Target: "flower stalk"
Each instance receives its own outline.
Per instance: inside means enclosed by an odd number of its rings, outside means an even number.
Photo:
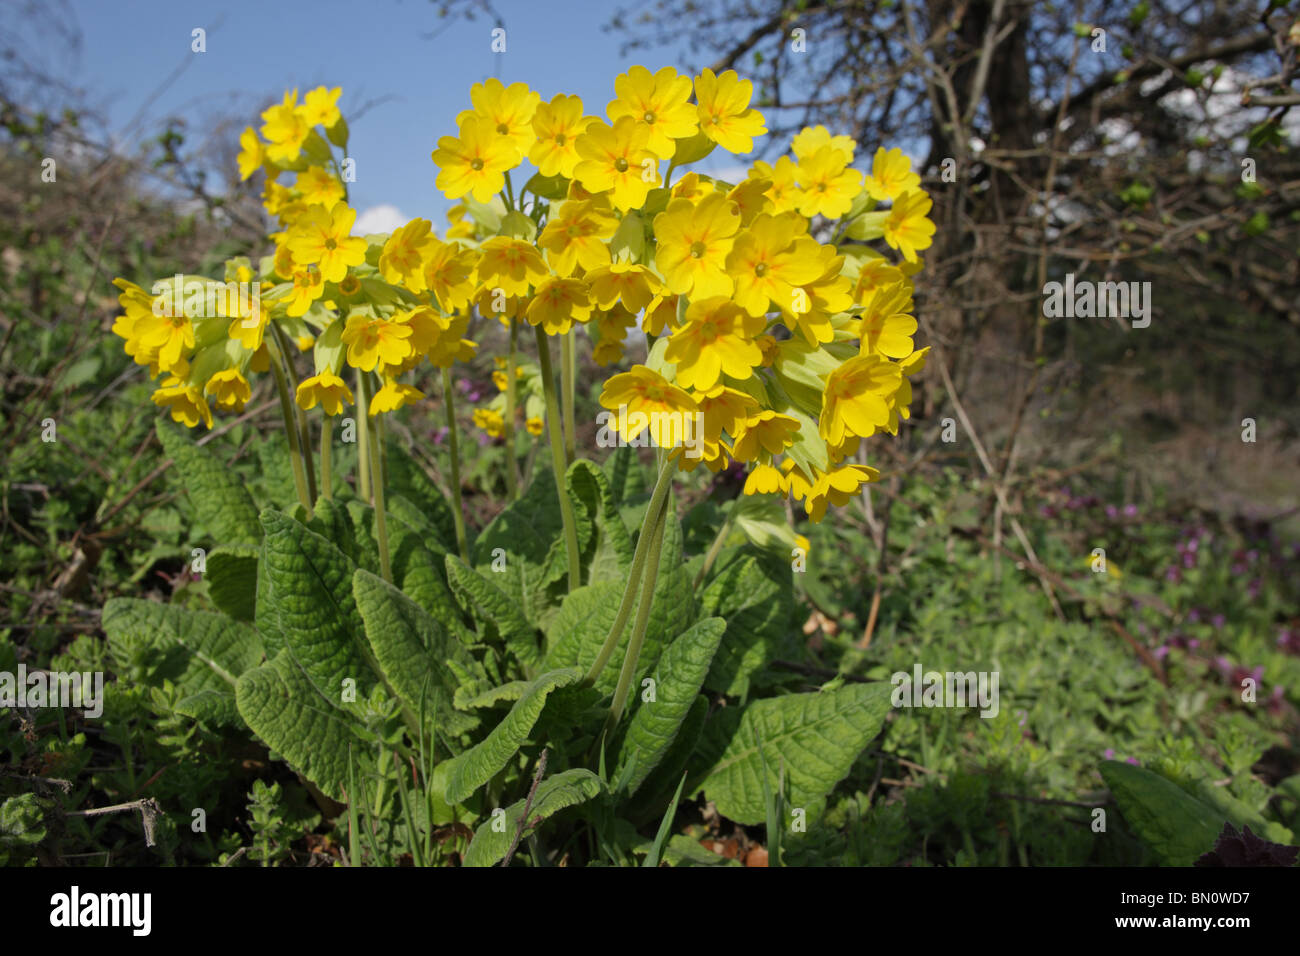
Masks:
[[[459,457],[459,444],[451,374],[449,368],[442,368],[441,373],[444,396],[444,406],[448,431],[451,478],[453,497],[453,513],[458,551],[462,560],[468,564],[469,557],[466,528],[464,518]]]
[[[570,593],[581,585],[580,555],[572,504],[565,487],[566,463],[561,426],[561,418],[547,336],[541,325],[535,327],[536,339],[547,414],[547,430],[550,442],[557,494],[561,511],[568,563],[568,584]]]

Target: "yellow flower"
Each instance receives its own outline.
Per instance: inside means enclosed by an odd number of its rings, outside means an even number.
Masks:
[[[646,334],[656,336],[662,335],[666,329],[676,328],[676,322],[679,296],[673,295],[665,295],[661,294],[656,296],[647,307],[644,313],[642,321],[642,329]]]
[[[318,204],[331,209],[334,204],[344,199],[345,191],[343,184],[330,172],[319,166],[311,166],[298,175],[295,187],[299,193],[301,201],[309,205]]]
[[[504,187],[505,173],[519,161],[510,139],[497,134],[491,122],[471,113],[460,124],[459,137],[444,136],[439,139],[437,149],[432,152],[433,162],[441,169],[434,183],[450,199],[456,199],[470,193],[477,202],[486,202]]]
[[[428,287],[425,272],[425,259],[432,248],[431,221],[421,218],[417,218],[393,231],[385,243],[379,258],[379,270],[385,281],[395,285],[402,285],[417,295],[426,291]]]
[[[763,161],[754,162],[749,174],[752,179],[768,181],[770,185],[765,194],[772,204],[774,214],[796,211],[802,201],[802,193],[798,184],[799,167],[787,156],[781,156],[773,166]]]
[[[426,287],[434,296],[441,309],[446,312],[452,312],[467,307],[474,293],[473,275],[477,261],[477,253],[454,242],[445,243],[431,237],[425,253],[426,258],[424,279]]]
[[[215,396],[215,403],[218,407],[236,412],[241,411],[251,396],[251,387],[245,378],[237,369],[229,368],[215,372],[205,385],[205,392]]]
[[[932,201],[927,194],[919,190],[906,191],[896,199],[884,224],[884,239],[891,248],[900,251],[908,262],[916,262],[918,251],[931,247],[935,225],[926,217],[932,206]]]
[[[717,442],[723,433],[733,436],[742,429],[746,420],[759,411],[759,404],[750,394],[719,384],[712,388],[693,395],[703,416],[703,436],[706,441]]]
[[[614,430],[629,442],[649,428],[652,441],[659,447],[675,448],[683,438],[685,417],[698,414],[697,405],[686,391],[670,383],[657,373],[642,365],[637,365],[627,372],[613,376],[605,382],[599,402],[604,408],[616,413],[611,421]],[[621,413],[624,408],[628,412],[625,418]]]
[[[537,245],[545,252],[547,260],[557,275],[567,277],[580,267],[588,272],[610,262],[610,255],[606,240],[613,236],[618,226],[618,222],[607,203],[594,199],[565,201],[553,207],[547,223],[538,238]]]
[[[664,211],[655,216],[653,223],[656,240],[655,262],[671,292],[698,299],[714,296],[730,296],[734,289],[734,281],[726,270],[727,257],[732,250],[740,223],[740,217],[734,203],[715,191],[694,204],[689,199],[672,199]]]
[[[200,419],[211,429],[212,417],[210,409],[201,392],[195,387],[185,384],[175,377],[170,377],[151,395],[155,405],[168,407],[173,420],[191,428],[196,427]]]
[[[340,414],[344,403],[352,404],[354,400],[352,393],[343,379],[327,368],[318,374],[303,381],[296,389],[296,400],[300,407],[307,411],[313,408],[319,403],[325,413],[332,417]]]
[[[767,133],[763,116],[748,106],[752,96],[752,83],[748,80],[740,80],[735,70],[728,70],[718,77],[709,69],[705,69],[695,80],[695,90],[698,102],[697,111],[701,132],[724,149],[737,154],[744,154],[753,151],[753,137]]]
[[[798,166],[797,178],[802,194],[798,210],[803,216],[810,218],[815,215],[820,214],[830,219],[836,219],[848,212],[861,189],[862,173],[855,169],[845,167],[843,151],[829,145],[822,147],[813,155],[801,160]]]
[[[743,489],[743,494],[747,495],[764,494],[784,494],[788,488],[788,483],[780,471],[775,467],[769,464],[759,464],[750,471]]]
[[[528,157],[538,168],[540,175],[549,177],[557,175],[571,179],[580,159],[576,147],[576,140],[597,118],[583,115],[583,105],[580,97],[557,94],[550,102],[538,106],[531,122],[536,139],[528,153]]]
[[[749,229],[740,233],[726,261],[727,271],[735,280],[734,299],[752,316],[762,316],[768,311],[773,301],[780,308],[788,308],[794,300],[794,288],[813,281],[821,274],[820,244],[809,237],[802,237],[790,216],[775,217],[765,214],[755,219]]]
[[[906,359],[913,351],[912,335],[916,332],[918,325],[916,320],[910,313],[913,307],[911,284],[900,282],[874,291],[864,304],[864,311],[860,317],[859,336],[861,340],[860,351],[864,355],[873,352],[895,359]]]
[[[543,282],[537,288],[527,308],[526,317],[529,323],[534,326],[541,325],[548,335],[561,335],[569,331],[574,321],[585,322],[590,316],[592,308],[587,283],[580,279],[554,277]]]
[[[621,361],[623,357],[623,346],[628,328],[636,324],[636,314],[621,305],[617,305],[611,310],[596,317],[596,322],[599,340],[593,348],[592,357],[596,364],[603,367]]]
[[[629,117],[623,116],[612,126],[599,122],[592,123],[577,141],[577,151],[582,160],[574,169],[574,178],[588,191],[594,193],[611,191],[610,201],[615,208],[623,212],[643,204],[650,190],[660,183],[656,156],[646,146],[650,130]]]
[[[473,411],[473,423],[493,438],[501,438],[504,434],[504,417],[498,412],[489,408],[478,408]]]
[[[482,289],[501,289],[505,296],[526,296],[530,286],[537,286],[550,275],[545,262],[532,244],[506,236],[498,236],[487,240],[480,248],[481,255],[477,264],[475,282]]]
[[[857,146],[851,136],[843,135],[832,136],[825,126],[819,125],[811,128],[806,127],[793,137],[791,144],[791,150],[800,161],[817,153],[822,147],[829,146],[843,153],[843,165],[849,165],[853,160]]]
[[[538,436],[542,435],[545,427],[544,420],[540,417],[531,417],[526,419],[525,426],[528,433],[534,436]]]
[[[821,273],[814,281],[798,285],[788,306],[781,309],[782,322],[792,331],[799,330],[809,345],[814,347],[832,341],[834,337],[832,316],[845,311],[853,305],[849,279],[841,274],[845,258],[836,254],[833,246],[819,246]]]
[[[156,362],[161,371],[177,371],[186,354],[195,347],[195,333],[191,320],[183,314],[171,316],[154,314],[152,310],[136,319],[132,332],[140,343],[142,352],[149,357],[150,362]]]
[[[336,203],[328,212],[324,206],[311,206],[303,216],[295,222],[288,232],[287,243],[296,263],[302,266],[317,264],[326,282],[336,283],[342,281],[349,267],[364,263],[367,245],[365,239],[349,236],[356,218],[356,211],[344,203]]]
[[[763,330],[763,318],[750,316],[739,305],[722,295],[691,302],[686,311],[686,324],[671,334],[664,357],[665,361],[676,364],[675,380],[680,386],[704,390],[711,389],[723,374],[738,380],[748,379],[762,360],[762,353],[753,338]]]
[[[249,179],[256,170],[262,165],[265,158],[262,144],[255,130],[251,127],[247,127],[241,134],[239,142],[241,147],[237,160],[241,181]]]
[[[775,214],[774,204],[767,194],[771,184],[770,180],[747,178],[731,189],[727,194],[728,198],[736,203],[743,226],[749,226],[759,214]]]
[[[879,428],[887,427],[890,420],[890,404],[900,387],[901,375],[898,366],[875,354],[852,356],[827,376],[819,423],[819,435],[828,442],[837,445],[843,443],[848,436],[869,437]]]
[[[648,131],[646,147],[661,160],[671,159],[675,150],[674,140],[690,137],[698,131],[696,110],[689,102],[692,85],[689,77],[681,74],[671,67],[664,67],[652,75],[645,66],[636,65],[615,79],[616,99],[608,103],[607,114],[613,123],[626,116]]]
[[[385,381],[384,386],[375,393],[370,402],[368,413],[371,417],[381,414],[390,413],[424,398],[424,393],[410,385],[400,384],[393,380]]]
[[[510,158],[507,168],[517,165],[528,152],[536,139],[532,123],[541,96],[520,81],[506,87],[499,79],[491,78],[484,83],[475,84],[471,89],[472,110],[463,111],[456,119],[463,129],[468,120],[477,119],[498,138],[501,146],[508,150]]]
[[[302,108],[296,105],[297,91],[286,92],[282,102],[269,108],[261,114],[264,122],[260,132],[268,142],[264,152],[271,161],[284,165],[292,164],[298,157],[304,142],[312,130],[303,113]]]
[[[641,313],[651,302],[661,289],[660,284],[654,274],[645,266],[623,262],[615,262],[589,271],[584,277],[590,283],[592,299],[601,311],[610,311],[616,302],[621,302],[624,308],[634,315]]]
[[[292,277],[292,287],[290,291],[286,311],[290,317],[302,316],[324,292],[324,278],[315,266],[309,266],[295,271]]]
[[[825,473],[818,474],[817,479],[807,496],[805,507],[811,521],[818,523],[823,519],[828,503],[841,508],[857,495],[862,485],[879,478],[879,472],[874,468],[858,464],[849,464]]]
[[[798,420],[790,416],[781,414],[769,409],[763,409],[737,426],[739,431],[735,436],[732,453],[736,460],[748,462],[757,460],[762,456],[771,457],[779,454],[793,443],[793,432],[797,432],[800,426]]]
[[[380,362],[387,366],[400,365],[412,352],[408,339],[414,334],[411,326],[398,322],[392,322],[358,313],[353,313],[348,318],[340,339],[347,347],[347,360],[350,365],[367,372],[373,371]]]
[[[870,197],[879,201],[897,199],[903,192],[920,187],[920,176],[911,170],[911,161],[898,147],[887,151],[881,146],[876,152],[873,160],[872,171],[865,179],[865,188]]]
[[[865,304],[873,293],[880,288],[904,281],[905,277],[901,270],[884,257],[876,255],[860,261],[858,265],[858,274],[852,285],[851,294],[856,303]]]
[[[305,96],[301,110],[304,118],[310,126],[319,125],[327,129],[336,125],[342,116],[336,104],[341,95],[341,88],[335,87],[331,89],[322,86],[309,91]]]

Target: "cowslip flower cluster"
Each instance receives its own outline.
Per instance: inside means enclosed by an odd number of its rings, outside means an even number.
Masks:
[[[278,226],[268,237],[275,250],[256,265],[244,258],[228,261],[223,282],[188,275],[157,282],[150,292],[123,279],[115,280],[123,310],[112,330],[125,340],[126,352],[163,382],[152,398],[186,426],[212,425],[212,410],[239,412],[250,396],[252,375],[270,369],[285,377],[299,407],[336,417],[357,400],[352,385],[367,390],[369,416],[383,415],[424,398],[423,393],[401,379],[426,361],[439,369],[474,357],[476,345],[467,339],[476,255],[453,239],[439,240],[427,219],[415,219],[388,235],[353,236],[357,213],[347,202],[350,160],[345,157],[349,131],[337,104],[342,90],[319,87],[299,101],[296,89],[262,113],[262,126],[243,130],[238,166],[243,180],[264,171],[263,206]],[[313,375],[296,382],[287,350],[312,351]]]
[[[605,382],[600,403],[618,416],[613,427],[628,442],[644,437],[669,448],[682,436],[685,416],[701,424],[704,452],[694,458],[675,451],[681,469],[748,465],[745,493],[791,496],[818,522],[829,505],[843,505],[879,472],[855,461],[861,441],[880,432],[894,433],[910,413],[911,377],[923,369],[928,349],[915,349],[914,279],[935,230],[919,176],[899,149],[877,149],[868,174],[854,167],[856,143],[817,125],[794,136],[789,156],[754,163],[736,184],[686,168],[717,150],[745,156],[766,131],[765,118],[751,106],[752,84],[732,71],[691,76],[637,66],[617,77],[604,117],[585,114],[580,98],[559,93],[547,103],[525,84],[490,80],[471,88],[472,107],[457,116],[457,135],[442,137],[433,153],[438,187],[456,205],[456,237],[475,261],[465,292],[483,314],[527,323],[560,338],[585,330],[597,365],[622,363],[639,328],[648,345],[645,360]],[[516,193],[511,175],[527,158],[538,170]],[[487,409],[481,426],[496,428],[495,410]]]

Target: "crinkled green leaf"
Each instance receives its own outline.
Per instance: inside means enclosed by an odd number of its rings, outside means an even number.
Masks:
[[[429,550],[456,551],[455,519],[446,495],[430,478],[424,469],[407,451],[394,441],[388,443],[386,496],[390,498],[401,497],[411,503],[422,517],[423,522],[434,531],[434,540],[424,542]]]
[[[1102,776],[1114,796],[1124,818],[1142,840],[1168,866],[1189,866],[1214,847],[1225,819],[1218,811],[1193,797],[1165,777],[1143,768],[1116,761],[1104,761],[1098,766]]]
[[[540,716],[550,692],[575,683],[583,676],[575,669],[569,668],[547,672],[536,678],[499,724],[481,741],[469,750],[450,761],[447,773],[446,800],[453,804],[463,802],[501,770],[527,740],[530,732]]]
[[[0,803],[0,846],[27,845],[35,845],[45,839],[46,831],[44,824],[45,814],[38,797],[33,793],[24,793],[9,798]]]
[[[640,820],[648,814],[653,815],[662,806],[680,782],[697,748],[709,711],[709,699],[701,694],[694,700],[671,745],[649,778],[643,783],[629,807],[629,814],[635,819]]]
[[[750,681],[774,659],[796,650],[792,625],[793,589],[788,563],[772,561],[760,562],[755,556],[739,552],[736,559],[720,570],[705,588],[701,598],[702,613],[719,616],[727,620],[727,630],[705,683],[707,689],[738,697],[746,696]]]
[[[528,681],[517,680],[490,689],[484,692],[476,694],[463,694],[459,692],[464,688],[459,688],[454,698],[455,706],[462,710],[491,708],[500,702],[515,701],[522,697],[532,683]]]
[[[357,609],[351,582],[356,567],[334,544],[284,514],[269,509],[261,515],[267,538],[267,562],[273,603],[283,643],[306,676],[326,699],[338,699],[347,679],[354,680],[358,699],[367,695],[378,679],[370,664],[362,619]]]
[[[633,769],[626,785],[627,794],[634,794],[668,753],[702,686],[727,625],[721,618],[706,618],[699,621],[669,644],[659,659],[653,674],[655,699],[649,702],[639,695],[619,755],[619,769],[613,776],[620,778],[622,767],[632,763]]]
[[[738,860],[722,856],[707,849],[693,837],[683,834],[675,834],[670,839],[664,850],[663,859],[668,865],[675,867],[703,866],[710,867],[716,866],[723,867],[741,865]]]
[[[478,722],[476,718],[456,710],[451,703],[457,687],[455,676],[445,662],[450,656],[472,664],[468,651],[439,623],[397,588],[363,569],[358,569],[353,576],[353,591],[374,656],[390,686],[412,711],[418,711],[423,695],[427,711],[433,714],[437,733],[455,737],[474,728]]]
[[[583,560],[586,571],[584,579],[590,584],[605,580],[625,580],[633,555],[632,539],[623,522],[613,498],[606,475],[592,462],[580,459],[573,462],[565,476],[570,497],[586,512],[589,521],[594,525],[594,533],[583,551]]]
[[[349,746],[357,739],[358,718],[341,703],[341,695],[326,696],[285,650],[273,660],[244,674],[237,685],[236,696],[239,713],[257,735],[333,800],[344,801],[348,777]],[[374,758],[369,747],[353,746],[352,757],[357,763],[357,776],[362,778],[375,772]]]
[[[209,587],[209,596],[218,609],[241,621],[251,622],[255,619],[258,574],[258,547],[241,546],[224,546],[213,549],[206,558],[206,576]]]
[[[650,490],[646,475],[646,470],[638,461],[636,449],[629,446],[621,446],[613,451],[601,466],[609,480],[610,490],[615,505],[621,508],[637,497],[648,494]]]
[[[218,544],[256,546],[262,538],[257,509],[246,488],[225,462],[221,461],[213,451],[190,441],[187,435],[174,426],[160,420],[157,426],[157,432],[166,453],[173,461],[172,474],[186,490],[203,525]]]
[[[550,817],[562,810],[594,798],[602,792],[604,786],[600,779],[589,770],[579,768],[565,771],[542,781],[539,785],[529,812],[529,823]],[[465,867],[482,867],[491,866],[504,859],[513,840],[526,804],[526,797],[507,807],[503,817],[499,814],[490,817],[478,827],[463,861]]]
[[[186,698],[208,692],[233,700],[235,685],[240,676],[260,663],[263,656],[263,644],[254,628],[225,615],[188,609],[140,599],[115,598],[105,604],[101,620],[111,651],[120,663],[139,657],[138,651],[145,649],[150,668],[145,681],[149,686],[162,687],[164,680],[171,681]],[[227,725],[235,722],[232,711],[224,705],[204,709],[203,714]]]
[[[890,706],[890,684],[852,684],[831,690],[756,700],[746,707],[717,760],[699,786],[722,815],[738,823],[751,825],[763,823],[766,815],[762,772],[765,763],[770,787],[775,791],[782,761],[789,794],[788,807],[806,809],[809,820],[817,817],[828,793],[848,773],[856,759],[879,731]],[[705,738],[728,726],[726,722],[709,722],[705,728]],[[763,757],[758,753],[761,734]]]
[[[454,555],[449,554],[446,558],[448,581],[453,592],[480,623],[489,623],[495,627],[506,644],[526,669],[533,669],[541,661],[541,651],[537,644],[535,629],[520,613],[514,600],[498,587],[496,581],[470,568]]]

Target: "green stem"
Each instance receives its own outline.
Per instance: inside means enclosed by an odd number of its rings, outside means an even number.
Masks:
[[[552,452],[552,462],[565,535],[568,564],[568,583],[570,593],[581,585],[580,557],[576,528],[572,508],[572,503],[567,493],[565,482],[566,467],[559,407],[556,392],[548,340],[542,327],[538,325],[535,330],[546,408],[547,420],[546,424]]]
[[[670,460],[665,462],[658,476],[642,525],[635,549],[627,583],[616,617],[584,682],[589,686],[593,685],[605,667],[613,652],[630,616],[636,597],[651,540],[660,515],[664,509],[675,464]]]
[[[369,422],[369,407],[371,395],[371,383],[369,374],[361,373],[358,377],[358,401],[360,416],[360,450],[364,452],[361,470],[363,476],[369,474],[373,491],[381,575],[388,583],[392,581],[386,525],[383,478],[378,440],[379,430],[376,423]]]
[[[572,329],[561,337],[561,378],[566,467],[572,464],[576,457],[575,393],[576,353],[576,332]]]
[[[451,482],[453,494],[453,513],[458,550],[463,561],[469,563],[469,555],[463,510],[459,456],[459,445],[452,382],[449,368],[442,368],[442,383],[444,391],[444,403],[448,432],[449,450],[451,462]]]
[[[326,414],[322,422],[320,451],[321,497],[332,500],[332,461],[333,419],[331,415]]]
[[[507,466],[506,475],[508,499],[513,502],[519,498],[519,485],[518,462],[516,455],[516,438],[515,425],[517,394],[517,349],[518,327],[517,317],[512,316],[509,320],[509,346],[506,368],[507,381],[506,396],[505,439]]]
[[[290,457],[298,498],[309,515],[312,509],[299,443],[300,438],[293,409],[293,400],[290,395],[278,348],[274,347],[274,343],[267,343],[273,346],[270,365],[280,399],[282,414],[290,451]]]
[[[316,502],[317,492],[313,460],[309,450],[311,446],[310,432],[305,409],[293,402],[291,406],[296,411],[299,436],[299,455],[302,460],[310,501]],[[274,336],[288,376],[287,382],[294,382],[293,367],[287,336],[276,324],[271,323],[270,327]]]
[[[734,499],[728,512],[709,550],[706,554],[704,562],[693,583],[692,590],[697,589],[705,578],[715,562],[723,547],[724,543],[732,528],[736,511],[739,505],[739,499]]]
[[[651,540],[646,562],[645,575],[642,584],[640,602],[606,724],[606,739],[617,725],[622,716],[645,638],[656,585],[669,504],[665,501],[659,512],[651,534]]]
[[[358,483],[357,488],[359,496],[366,503],[370,503],[370,457],[368,437],[369,433],[368,410],[369,399],[366,373],[357,368],[358,436]]]

